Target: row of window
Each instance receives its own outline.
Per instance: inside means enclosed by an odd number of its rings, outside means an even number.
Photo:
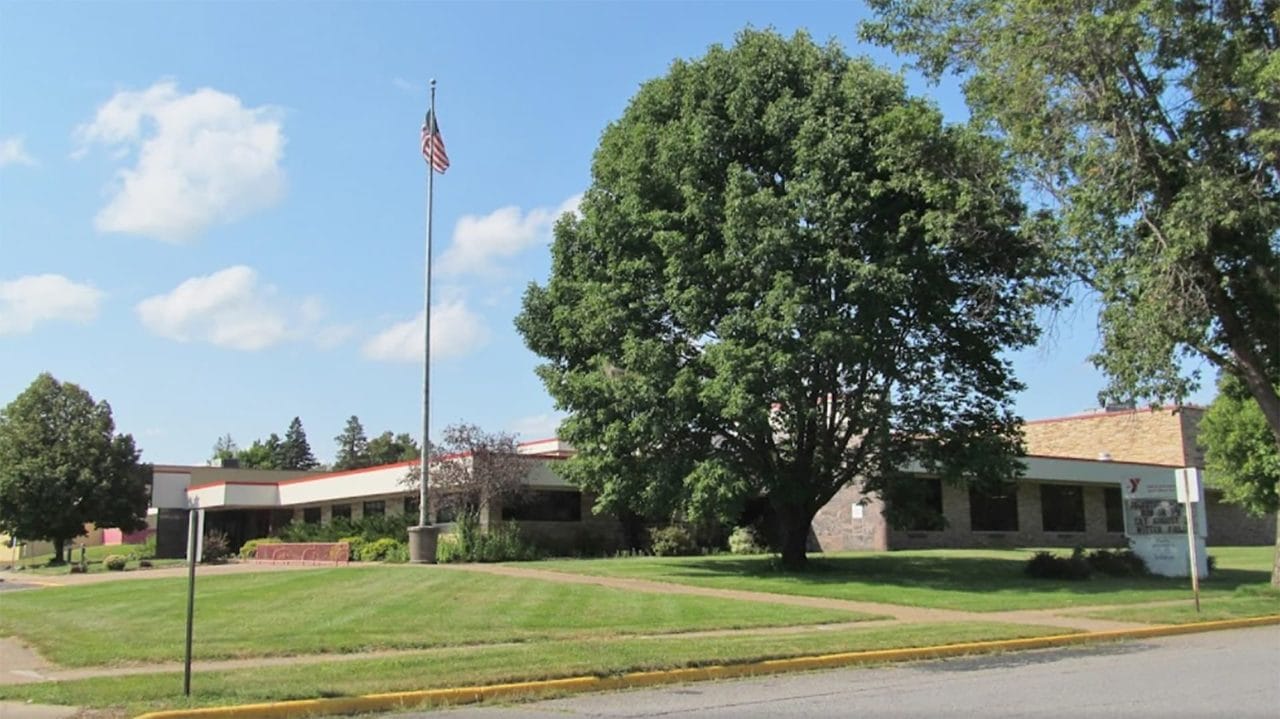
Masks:
[[[537,490],[526,492],[517,500],[502,506],[502,520],[531,521],[576,522],[581,520],[582,497],[579,491],[554,491]],[[362,516],[385,516],[387,507],[385,500],[363,501]],[[351,519],[353,506],[349,503],[331,505],[331,515],[333,519],[342,518]],[[307,523],[320,523],[322,519],[321,507],[305,507],[303,511],[303,521]],[[415,516],[419,510],[419,496],[408,496],[403,498],[403,513]],[[456,520],[454,508],[441,508],[436,521],[447,523]]]
[[[1085,532],[1084,486],[1043,484],[1038,486],[1040,492],[1042,529],[1047,532]],[[969,491],[970,526],[972,531],[1011,532],[1019,529],[1018,494],[1016,486],[1009,486],[1005,492],[988,494],[971,487]],[[1106,532],[1124,532],[1121,495],[1119,488],[1104,488]],[[920,502],[936,516],[941,516],[943,512],[941,479],[917,480],[923,483]],[[919,531],[936,528],[922,521],[909,529]]]

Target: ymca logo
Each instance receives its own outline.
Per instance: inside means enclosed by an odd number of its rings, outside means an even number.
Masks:
[[[1136,493],[1139,487],[1141,481],[1140,478],[1128,478],[1130,494]]]

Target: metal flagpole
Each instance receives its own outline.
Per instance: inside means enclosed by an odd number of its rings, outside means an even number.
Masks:
[[[427,188],[424,307],[424,340],[422,418],[422,437],[420,463],[419,500],[419,526],[408,528],[410,560],[417,563],[435,563],[437,528],[429,523],[428,494],[430,458],[430,345],[431,309],[431,270],[434,180],[438,126],[435,120],[435,100],[436,80],[430,79],[430,110],[423,127],[423,138],[428,177]]]
[[[423,425],[422,436],[420,471],[420,479],[419,526],[428,526],[429,437],[430,411],[430,329],[431,267],[433,216],[433,195],[435,166],[436,127],[435,108],[436,81],[433,77],[430,81],[430,108],[429,115],[427,172],[428,170],[425,269],[424,321],[423,399],[422,420]]]

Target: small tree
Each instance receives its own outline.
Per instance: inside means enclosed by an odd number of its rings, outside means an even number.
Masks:
[[[295,416],[290,424],[280,449],[280,459],[278,468],[288,470],[307,470],[314,469],[318,464],[308,443],[306,435],[299,417]]]
[[[149,494],[150,467],[139,463],[140,453],[130,435],[115,435],[111,409],[107,402],[95,402],[89,393],[72,383],[62,383],[47,373],[41,375],[22,393],[0,412],[0,530],[21,538],[50,540],[60,561],[67,541],[85,533],[86,523],[132,531],[144,527]]]
[[[211,464],[217,462],[238,457],[239,450],[237,444],[230,434],[228,433],[219,437],[213,446],[210,461]]]
[[[524,478],[529,469],[528,460],[518,454],[516,436],[502,432],[489,433],[474,425],[461,423],[445,427],[442,444],[431,446],[430,503],[438,510],[444,509],[459,513],[480,511],[496,502],[517,500],[524,490]],[[420,470],[415,466],[406,474],[405,485],[418,486]]]
[[[362,425],[357,416],[351,415],[342,433],[335,437],[338,448],[333,469],[338,471],[356,469],[371,466],[369,454],[369,443]]]
[[[421,455],[421,451],[416,441],[408,433],[393,434],[389,430],[368,441],[367,451],[369,466],[376,466],[418,459]]]
[[[239,451],[238,456],[241,467],[255,469],[281,469],[280,463],[283,459],[282,454],[282,443],[277,433],[271,433],[267,440],[255,440],[251,446]]]

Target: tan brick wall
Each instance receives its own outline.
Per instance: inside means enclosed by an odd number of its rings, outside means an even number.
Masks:
[[[887,528],[883,513],[883,502],[877,498],[865,496],[858,485],[851,485],[840,490],[815,516],[811,526],[810,549],[816,551],[865,550],[887,550]],[[861,518],[855,518],[854,506],[864,501]]]
[[[1119,411],[1048,420],[1027,422],[1023,427],[1028,454],[1096,460],[1105,453],[1116,461],[1164,464],[1172,466],[1203,466],[1203,457],[1195,445],[1195,428],[1204,412],[1201,408],[1185,407],[1175,412],[1172,408]]]

